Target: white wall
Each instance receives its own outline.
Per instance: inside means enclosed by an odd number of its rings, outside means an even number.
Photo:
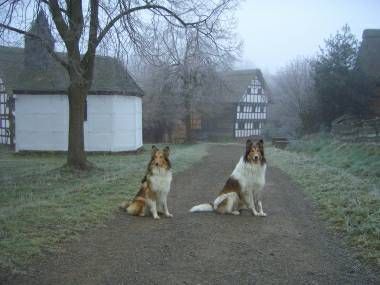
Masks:
[[[68,136],[67,137],[68,123],[68,103],[67,96],[61,95],[16,95],[15,102],[16,144],[16,151],[25,150],[47,150],[52,151],[67,150]]]
[[[141,98],[137,97],[114,95],[88,95],[87,100],[88,111],[87,114],[87,120],[84,124],[85,138],[85,149],[88,151],[132,151],[137,149],[142,146],[142,110],[141,106],[142,102]],[[58,151],[66,151],[68,142],[68,100],[66,95],[16,95],[16,151],[25,150]]]
[[[142,146],[142,101],[139,97],[115,95],[91,95],[87,97],[88,111],[87,122],[85,122],[85,149],[89,151],[126,151],[135,150]]]

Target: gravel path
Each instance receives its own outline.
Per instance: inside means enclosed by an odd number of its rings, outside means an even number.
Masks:
[[[31,274],[24,276],[16,276],[7,282],[13,284],[380,284],[380,279],[359,264],[344,248],[338,240],[326,231],[324,224],[319,221],[311,203],[287,176],[278,169],[269,167],[263,205],[268,217],[264,218],[254,217],[246,211],[240,216],[224,216],[213,213],[188,213],[189,208],[198,203],[212,201],[220,190],[241,155],[243,147],[234,145],[211,147],[210,155],[184,172],[175,175],[169,199],[169,208],[174,215],[173,219],[162,219],[158,221],[148,218],[140,218],[128,216],[124,213],[119,213],[106,226],[87,231],[78,241],[68,243],[63,246],[64,252],[49,256],[31,268]]]

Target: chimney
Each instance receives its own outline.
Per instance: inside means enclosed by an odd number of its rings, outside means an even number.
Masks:
[[[40,70],[46,70],[51,63],[52,59],[45,46],[45,45],[49,45],[50,49],[54,50],[54,39],[51,32],[47,18],[44,12],[41,10],[38,14],[36,19],[33,21],[29,32],[37,35],[40,39],[26,35],[24,41],[25,39],[24,60],[24,64],[27,69]]]

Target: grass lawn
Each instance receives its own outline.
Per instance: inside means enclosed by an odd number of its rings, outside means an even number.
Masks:
[[[268,152],[268,162],[280,168],[292,177],[301,187],[319,206],[322,217],[327,220],[333,229],[341,233],[347,243],[357,249],[358,255],[364,262],[380,266],[380,146],[372,144],[341,143],[327,138],[313,138],[315,139],[302,141],[290,146],[288,151],[271,148]]]
[[[103,223],[113,215],[119,203],[126,198],[132,198],[138,189],[139,183],[144,174],[150,155],[150,144],[143,153],[135,155],[116,155],[106,154],[90,155],[88,159],[96,165],[97,169],[81,175],[66,171],[61,168],[65,161],[65,155],[39,154],[20,155],[9,152],[2,146],[0,150],[0,266],[16,270],[24,268],[34,257],[56,249],[58,244],[62,241],[78,237],[81,231],[94,225]],[[194,145],[171,145],[171,158],[173,166],[175,172],[181,172],[207,154],[207,145],[202,144]]]

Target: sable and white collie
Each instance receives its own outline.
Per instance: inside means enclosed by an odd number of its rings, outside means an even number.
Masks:
[[[263,189],[265,184],[266,162],[264,154],[264,142],[261,140],[254,144],[251,140],[247,140],[245,153],[240,159],[224,187],[213,203],[196,205],[198,206],[191,207],[190,212],[204,212],[215,211],[221,214],[228,214],[239,215],[241,209],[248,208],[254,216],[266,216],[263,210],[262,202],[261,198]]]
[[[145,216],[151,214],[154,219],[160,219],[158,213],[162,213],[167,217],[173,217],[173,215],[169,212],[167,204],[167,197],[169,193],[172,177],[171,164],[169,158],[169,146],[165,147],[163,150],[159,150],[156,146],[152,146],[152,153],[150,162],[149,162],[146,174],[142,180],[139,192],[136,195],[132,202],[133,203],[124,202],[120,205],[120,209],[127,211],[128,214],[138,216]]]

